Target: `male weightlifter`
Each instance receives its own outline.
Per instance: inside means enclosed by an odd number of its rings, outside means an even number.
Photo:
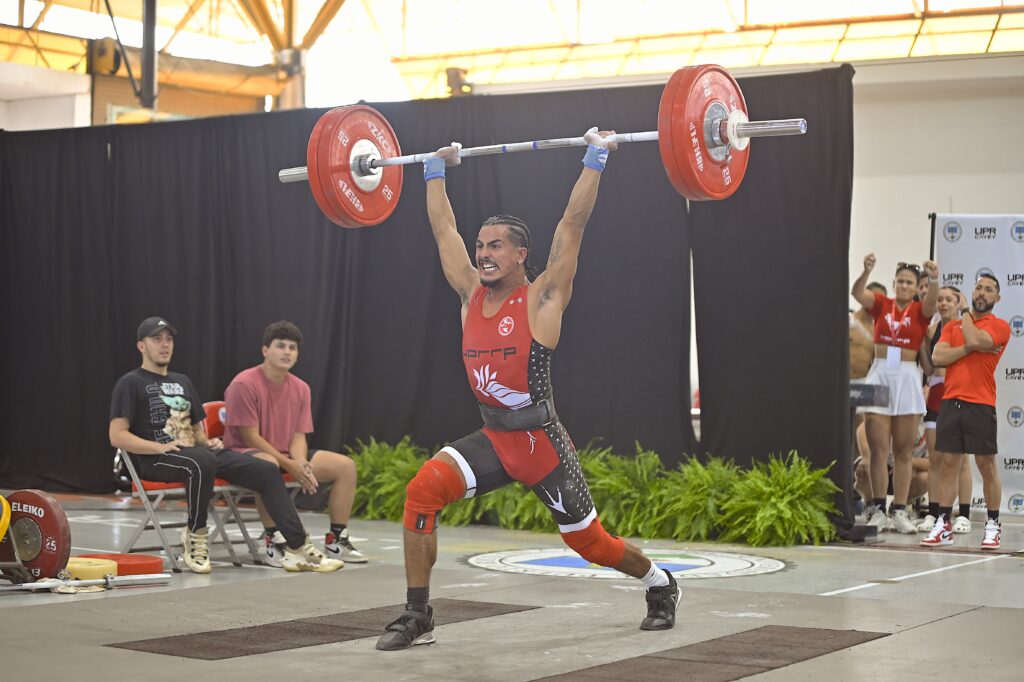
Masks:
[[[500,215],[487,219],[479,230],[475,248],[476,268],[469,258],[446,193],[445,166],[459,164],[458,145],[446,147],[424,163],[428,214],[446,279],[461,299],[464,361],[471,388],[480,405],[484,428],[443,448],[424,464],[407,487],[404,520],[404,549],[408,590],[405,613],[388,625],[376,645],[380,650],[396,650],[433,642],[432,607],[428,605],[430,573],[437,554],[437,515],[446,504],[492,491],[517,480],[532,489],[550,509],[565,543],[588,561],[640,578],[646,588],[647,616],[639,626],[643,631],[672,629],[681,593],[672,575],[652,563],[636,546],[610,534],[602,527],[568,434],[555,413],[550,375],[550,360],[560,336],[562,315],[570,299],[583,233],[593,208],[609,151],[618,146],[592,128],[585,136],[588,146],[580,175],[554,235],[546,270],[538,276],[529,263],[531,242],[528,226],[516,216]]]

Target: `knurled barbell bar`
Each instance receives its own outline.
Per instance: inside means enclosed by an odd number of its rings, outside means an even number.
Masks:
[[[660,155],[671,183],[680,194],[691,200],[719,200],[731,196],[742,182],[748,162],[749,138],[805,134],[807,121],[803,118],[749,122],[745,101],[736,80],[723,68],[714,64],[681,68],[669,79],[660,99],[657,131],[616,134],[609,139],[622,143],[658,140]],[[402,156],[397,137],[387,120],[374,109],[362,104],[331,109],[316,122],[307,146],[307,166],[280,170],[278,176],[281,183],[308,181],[316,203],[331,221],[346,228],[379,225],[391,215],[401,194],[403,165],[420,162],[436,155],[432,152]],[[463,148],[457,154],[462,158],[513,152],[581,146],[588,144],[582,136]]]

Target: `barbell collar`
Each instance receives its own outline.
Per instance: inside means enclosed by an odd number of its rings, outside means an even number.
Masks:
[[[737,135],[745,138],[799,135],[805,134],[807,130],[807,121],[801,117],[796,119],[790,119],[759,121],[748,121],[737,124]]]

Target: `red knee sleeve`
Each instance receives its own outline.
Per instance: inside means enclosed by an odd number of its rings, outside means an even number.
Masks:
[[[437,528],[437,513],[446,505],[461,499],[465,493],[465,487],[454,467],[442,461],[431,459],[424,464],[407,486],[403,524],[406,529],[429,534]]]
[[[595,519],[586,529],[561,534],[565,543],[582,557],[592,563],[607,567],[616,567],[622,562],[625,552],[625,544],[621,538],[611,536],[602,526],[599,519]]]

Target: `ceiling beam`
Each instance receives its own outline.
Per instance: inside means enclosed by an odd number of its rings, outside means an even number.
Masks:
[[[283,32],[283,37],[285,45],[290,48],[295,46],[295,11],[296,9],[295,0],[282,0],[282,8],[284,17]]]
[[[254,25],[262,34],[268,38],[276,54],[285,48],[283,40],[264,0],[239,0],[240,5]]]
[[[160,50],[160,54],[166,54],[168,48],[173,41],[185,27],[205,2],[205,0],[193,0],[190,4],[182,18],[175,27],[171,35]]]
[[[346,0],[325,0],[318,13],[311,24],[299,47],[302,50],[307,50],[312,47],[326,29],[343,5]]]
[[[44,4],[42,8],[30,28],[26,28],[24,34],[32,45],[32,47],[38,51],[38,47],[28,31],[36,31],[53,5],[54,0],[45,0]],[[15,53],[19,50],[22,45],[20,38],[17,45],[12,46],[7,55],[6,61],[10,61]],[[24,1],[19,7],[19,25],[24,26]],[[46,63],[45,58],[40,51],[40,55]]]

